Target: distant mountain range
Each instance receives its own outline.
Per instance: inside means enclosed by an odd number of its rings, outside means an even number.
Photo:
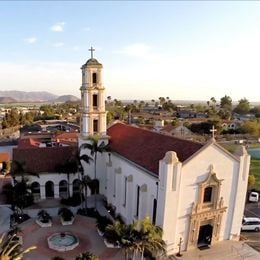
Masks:
[[[30,92],[11,90],[13,91],[0,91],[0,103],[3,104],[13,103],[20,102],[47,102],[45,101],[52,102],[65,102],[69,101],[70,102],[75,102],[80,100],[76,96],[70,95],[66,95],[58,96],[51,93],[44,91],[40,91]]]
[[[0,97],[0,104],[4,104],[13,103],[17,102],[14,98],[8,97]]]

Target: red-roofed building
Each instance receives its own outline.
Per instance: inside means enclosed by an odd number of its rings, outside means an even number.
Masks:
[[[78,146],[78,139],[79,133],[77,132],[63,132],[65,133],[57,134],[54,138],[54,140],[58,143],[63,145]]]
[[[21,148],[21,147],[13,149],[13,158],[12,169],[13,173],[17,175],[18,179],[22,172],[17,172],[17,161],[22,167],[24,172],[27,176],[32,186],[32,191],[36,201],[47,198],[57,198],[66,197],[70,194],[71,195],[75,192],[79,192],[79,188],[80,182],[78,173],[78,169],[76,166],[77,159],[76,159],[78,148],[74,146],[61,146],[57,147],[25,147]],[[38,177],[34,175],[38,173]]]
[[[19,139],[18,144],[18,149],[33,148],[39,148],[41,144],[41,142],[39,140],[31,138],[26,138],[28,139]]]
[[[0,172],[3,168],[3,163],[4,163],[10,160],[10,158],[8,153],[0,153]]]

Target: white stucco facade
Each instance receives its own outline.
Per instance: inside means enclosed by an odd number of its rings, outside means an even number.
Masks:
[[[100,182],[100,193],[106,197],[108,203],[115,207],[116,211],[126,223],[131,223],[135,220],[149,216],[151,220],[155,220],[155,224],[161,226],[164,232],[164,240],[166,241],[168,254],[174,253],[178,251],[178,244],[181,237],[183,240],[182,250],[187,250],[197,246],[200,226],[204,223],[211,223],[213,230],[211,246],[219,241],[233,239],[237,240],[240,235],[240,231],[244,208],[250,159],[248,153],[243,149],[235,156],[229,153],[213,141],[209,141],[200,151],[183,163],[179,162],[177,155],[174,151],[169,151],[160,162],[159,175],[156,175],[128,160],[118,154],[112,152],[103,154],[98,156],[98,167],[98,178]],[[203,202],[199,211],[195,214],[194,209],[195,205],[199,203],[200,193],[200,185],[212,176],[219,182],[219,188],[213,183],[205,186],[210,186],[217,187],[218,191],[214,191],[213,198],[216,207],[212,205],[204,207]],[[191,219],[193,214],[198,215],[196,230],[191,231]],[[93,167],[86,165],[85,169],[86,173],[92,175]],[[195,240],[191,242],[191,232],[195,232]],[[139,202],[137,202],[138,186],[139,188]],[[155,207],[154,203],[155,198],[157,202]],[[156,212],[156,218],[153,216]]]

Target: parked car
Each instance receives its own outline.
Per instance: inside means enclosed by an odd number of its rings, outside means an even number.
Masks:
[[[260,231],[260,218],[252,217],[244,217],[242,223],[241,230],[244,231],[258,231],[256,232]]]
[[[249,199],[247,199],[251,202],[258,202],[259,200],[259,193],[257,192],[252,191],[249,195]]]

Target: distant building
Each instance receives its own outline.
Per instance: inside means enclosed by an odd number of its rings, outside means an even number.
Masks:
[[[0,172],[3,168],[3,164],[8,161],[10,161],[10,158],[8,153],[0,153]]]
[[[206,118],[209,116],[205,113],[200,112],[196,112],[188,110],[180,110],[176,112],[176,117],[181,118]]]

